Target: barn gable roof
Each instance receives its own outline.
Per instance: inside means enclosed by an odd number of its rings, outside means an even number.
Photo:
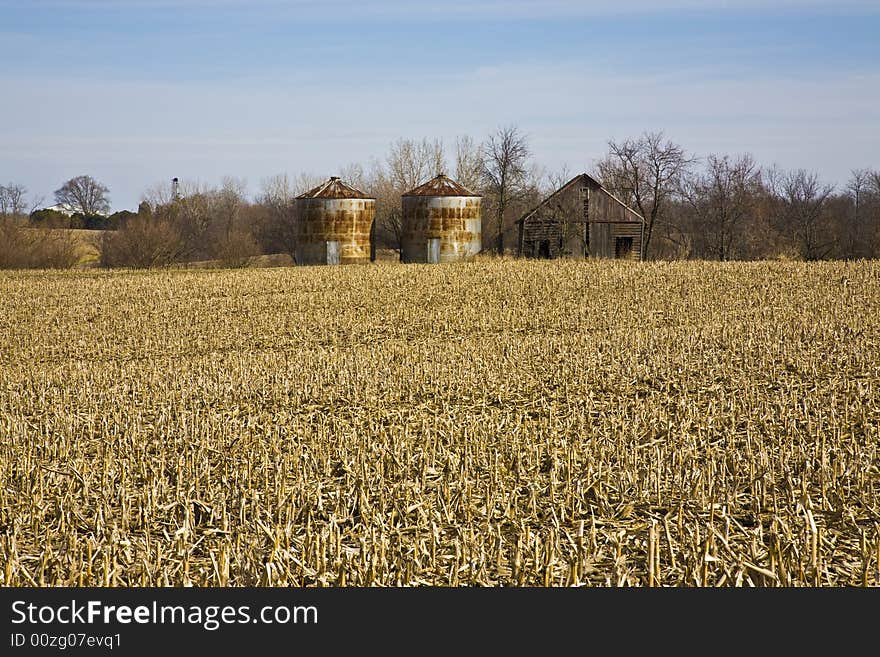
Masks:
[[[644,218],[640,213],[624,203],[594,178],[585,172],[577,175],[551,194],[534,208],[519,219],[516,223],[522,223],[528,220],[536,214],[539,210],[547,205],[556,197],[562,194],[577,183],[599,189],[621,206],[637,217],[632,223],[644,223]]]

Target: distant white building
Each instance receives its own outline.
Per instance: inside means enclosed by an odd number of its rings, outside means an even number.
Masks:
[[[67,204],[62,203],[51,206],[41,208],[41,210],[50,210],[59,212],[69,216],[74,214],[76,211],[73,207]]]

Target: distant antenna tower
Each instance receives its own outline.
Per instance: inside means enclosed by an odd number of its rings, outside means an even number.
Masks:
[[[179,180],[176,176],[172,180],[172,189],[171,191],[173,201],[179,200],[180,196],[179,191]]]

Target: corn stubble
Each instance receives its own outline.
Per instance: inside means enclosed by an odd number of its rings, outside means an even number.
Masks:
[[[260,586],[876,586],[880,580],[880,264],[534,262],[499,261],[445,266],[395,265],[219,271],[0,274],[0,585]]]

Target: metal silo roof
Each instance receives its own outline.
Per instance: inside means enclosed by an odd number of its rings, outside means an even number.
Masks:
[[[316,187],[295,197],[299,199],[317,198],[332,199],[367,199],[372,198],[363,192],[353,187],[342,182],[339,177],[334,176]]]
[[[434,178],[402,195],[403,196],[442,196],[465,197],[479,197],[480,195],[473,192],[444,175],[440,174]]]

